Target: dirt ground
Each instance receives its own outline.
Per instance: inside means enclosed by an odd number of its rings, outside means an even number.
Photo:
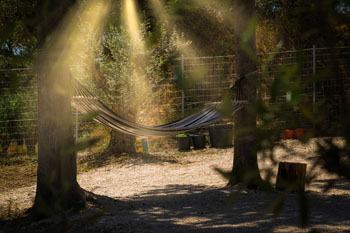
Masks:
[[[82,188],[93,193],[97,203],[88,206],[84,211],[69,218],[67,228],[72,232],[230,232],[350,232],[350,183],[346,180],[337,178],[317,169],[311,169],[311,158],[315,152],[315,140],[306,145],[294,140],[290,140],[283,143],[300,155],[292,155],[281,148],[276,150],[276,161],[304,162],[308,164],[308,171],[317,174],[316,178],[306,189],[310,208],[308,225],[304,228],[300,227],[298,199],[298,195],[294,193],[284,196],[284,204],[279,216],[274,217],[270,210],[277,199],[283,197],[281,192],[268,193],[261,191],[243,190],[238,197],[232,197],[237,188],[226,187],[227,181],[212,168],[217,167],[228,171],[233,165],[233,148],[225,149],[210,148],[202,150],[186,152],[170,151],[147,154],[128,155],[103,157],[96,154],[85,153],[79,154],[79,170],[78,181]],[[58,232],[62,230],[58,218],[23,224],[14,224],[15,221],[6,219],[21,215],[24,210],[32,205],[35,192],[35,176],[36,166],[29,162],[28,166],[21,164],[17,173],[12,166],[0,165],[0,211],[2,220],[0,220],[0,232]],[[262,156],[259,156],[259,167],[262,172],[267,168],[272,168],[276,176],[278,166]],[[336,181],[334,188],[325,193],[322,190],[328,180]],[[11,183],[5,173],[10,171]],[[12,177],[19,177],[18,182]],[[25,177],[29,178],[25,184]]]

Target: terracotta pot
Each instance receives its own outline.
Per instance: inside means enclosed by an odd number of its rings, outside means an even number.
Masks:
[[[302,128],[298,128],[296,129],[295,130],[295,135],[297,139],[299,139],[303,136],[304,132],[304,129]]]
[[[294,131],[292,130],[285,130],[283,131],[284,139],[293,139],[293,137]]]

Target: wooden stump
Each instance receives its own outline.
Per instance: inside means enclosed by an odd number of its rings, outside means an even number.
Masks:
[[[303,163],[298,163],[280,162],[279,164],[277,177],[276,182],[276,189],[279,190],[288,190],[292,192],[295,191],[304,191],[305,186],[306,170],[307,165]]]

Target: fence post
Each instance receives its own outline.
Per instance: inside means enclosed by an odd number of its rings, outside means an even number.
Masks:
[[[78,143],[78,135],[79,137],[78,132],[79,126],[78,115],[79,113],[77,109],[75,109],[75,121],[76,119],[75,126],[75,142]]]
[[[181,93],[182,97],[181,95],[181,112],[183,117],[184,115],[184,104],[185,100],[184,85],[184,56],[182,53],[181,58],[181,77],[182,85],[181,89],[182,88]]]
[[[313,51],[312,49],[313,53],[313,113],[315,114],[316,97],[316,82],[315,78],[316,74],[316,47],[317,46],[313,45]]]

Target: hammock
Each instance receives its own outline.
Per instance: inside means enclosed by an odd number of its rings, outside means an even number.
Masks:
[[[74,94],[72,98],[72,105],[80,112],[84,114],[95,113],[94,120],[104,125],[120,131],[127,134],[139,136],[174,136],[177,134],[182,133],[197,128],[210,125],[223,117],[221,105],[217,105],[203,108],[203,109],[196,113],[179,120],[174,121],[166,124],[155,126],[145,126],[125,119],[111,110],[97,98],[92,95],[85,87],[76,80],[74,80]],[[245,101],[241,101],[240,97],[242,96],[239,86],[234,85],[233,95],[234,93],[233,99],[235,100],[232,106],[233,113],[241,109],[244,105]]]

